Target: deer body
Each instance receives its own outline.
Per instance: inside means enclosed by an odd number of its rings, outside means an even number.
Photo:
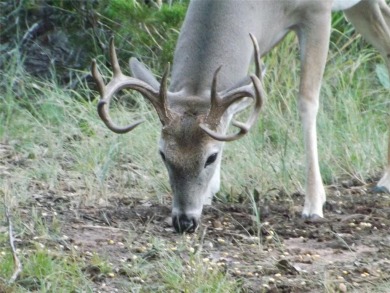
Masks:
[[[321,82],[328,51],[332,9],[347,9],[345,13],[358,30],[379,50],[390,69],[390,10],[383,0],[323,0],[319,1],[307,0],[260,0],[256,1],[218,0],[195,0],[190,3],[175,51],[171,81],[168,91],[165,73],[161,85],[144,66],[133,58],[130,63],[134,78],[124,77],[120,71],[113,45],[111,49],[111,57],[114,69],[114,79],[105,88],[94,65],[93,74],[98,84],[102,99],[99,105],[99,114],[111,130],[122,133],[133,129],[139,122],[124,128],[117,127],[110,121],[107,108],[111,96],[123,87],[120,82],[126,83],[128,87],[139,91],[153,103],[163,125],[159,145],[159,152],[167,168],[173,195],[172,221],[178,232],[196,230],[204,204],[210,204],[212,196],[220,189],[220,166],[224,142],[240,138],[255,122],[263,101],[264,95],[260,80],[259,57],[273,48],[290,30],[297,33],[300,45],[301,65],[299,96],[299,110],[303,126],[306,157],[306,191],[303,217],[323,217],[322,207],[325,201],[325,193],[319,169],[317,149],[316,119]],[[254,99],[254,110],[246,124],[232,121],[241,131],[235,135],[225,135],[235,113],[248,106]],[[390,191],[390,156],[388,167],[378,186]],[[256,63],[256,75],[246,75],[253,55]]]

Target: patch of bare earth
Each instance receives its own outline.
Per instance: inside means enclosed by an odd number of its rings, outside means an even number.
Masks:
[[[168,249],[179,257],[185,265],[190,265],[190,254],[199,254],[206,265],[225,272],[232,278],[239,280],[244,292],[322,292],[325,288],[331,292],[372,292],[378,284],[390,281],[390,196],[385,194],[375,194],[368,192],[371,186],[333,186],[328,188],[328,202],[326,206],[326,219],[307,221],[301,219],[300,212],[304,197],[300,194],[280,196],[278,193],[260,198],[257,206],[260,222],[256,219],[252,204],[228,204],[216,203],[211,207],[205,207],[201,226],[194,235],[177,235],[170,225],[170,207],[145,200],[123,199],[113,198],[103,207],[84,206],[75,208],[70,197],[50,195],[35,197],[34,204],[37,208],[45,211],[44,215],[49,221],[54,212],[61,223],[60,234],[67,235],[60,240],[64,250],[76,250],[87,259],[98,253],[115,267],[115,275],[108,275],[92,265],[87,265],[83,270],[96,283],[96,290],[110,292],[114,291],[121,292],[127,283],[139,282],[141,287],[152,289],[158,281],[158,276],[150,276],[143,279],[124,268],[136,259],[143,259],[150,263],[157,263],[163,259],[163,249]],[[151,239],[160,239],[165,243],[162,249],[151,243]],[[186,250],[178,248],[178,243],[184,242],[195,249]]]
[[[261,196],[257,193],[255,206],[247,199],[245,203],[225,204],[217,202],[204,209],[201,226],[196,233],[188,235],[177,235],[171,226],[169,205],[162,205],[150,200],[114,197],[94,206],[80,205],[81,194],[64,182],[56,191],[41,183],[32,182],[30,187],[31,199],[17,209],[23,224],[27,228],[38,219],[47,227],[48,233],[45,244],[56,256],[76,254],[82,259],[83,272],[94,284],[96,292],[128,292],[130,287],[137,283],[140,290],[146,292],[165,289],[158,273],[144,275],[133,269],[143,261],[159,269],[166,259],[167,252],[176,256],[186,268],[191,268],[193,255],[197,255],[210,270],[217,270],[238,281],[241,292],[386,292],[390,287],[390,195],[370,193],[371,185],[360,185],[347,181],[337,186],[328,187],[328,199],[325,209],[326,218],[313,221],[301,220],[300,213],[303,203],[303,195],[298,193],[289,196],[274,189]],[[5,145],[0,145],[0,154],[5,163],[0,169],[2,175],[7,178],[22,159],[14,156],[12,150]],[[34,247],[33,242],[42,241],[26,232],[18,237],[17,248]],[[106,271],[93,260],[96,256],[108,262],[113,269]],[[383,290],[376,287],[382,284],[386,284]],[[185,274],[191,274],[191,270],[186,270]],[[35,229],[23,229],[30,232]]]

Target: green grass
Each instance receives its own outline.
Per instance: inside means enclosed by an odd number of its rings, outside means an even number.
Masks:
[[[28,291],[43,292],[70,292],[75,289],[86,290],[91,290],[85,277],[81,271],[82,267],[80,261],[64,255],[59,257],[46,249],[37,249],[33,252],[23,252],[25,256],[20,259],[23,264],[23,271],[16,285],[13,286],[13,292],[24,292]],[[1,270],[0,271],[2,278],[12,275],[13,265],[13,259],[10,253],[0,256],[1,266]]]
[[[164,203],[170,191],[166,172],[157,152],[157,142],[160,125],[156,114],[138,95],[134,109],[127,109],[124,104],[114,108],[112,116],[126,123],[143,116],[147,121],[127,135],[117,135],[107,130],[96,114],[96,101],[89,101],[90,90],[85,86],[76,91],[63,88],[57,83],[54,72],[51,80],[39,80],[26,74],[18,61],[20,56],[11,55],[5,63],[0,84],[2,94],[0,102],[0,148],[6,150],[7,157],[1,157],[4,168],[0,180],[1,198],[13,212],[15,231],[20,239],[35,237],[51,243],[60,236],[57,221],[45,222],[40,214],[34,215],[32,223],[23,223],[23,204],[34,196],[53,194],[57,196],[69,191],[74,194],[75,204],[95,204],[113,197],[150,198]],[[378,175],[384,167],[387,130],[388,89],[384,86],[389,80],[380,69],[381,59],[373,49],[356,44],[342,48],[348,37],[341,33],[332,45],[321,94],[321,106],[318,121],[320,165],[325,183],[331,184],[342,178],[355,178],[363,182]],[[297,111],[297,95],[299,67],[295,38],[289,37],[265,59],[268,69],[264,82],[269,97],[257,125],[244,139],[226,145],[222,170],[222,189],[218,197],[236,201],[239,195],[249,196],[256,189],[263,195],[275,188],[291,194],[304,188],[304,154],[301,129]],[[19,281],[10,288],[16,292],[91,292],[91,283],[81,269],[87,260],[72,252],[59,254],[58,248],[44,249],[35,239],[20,251],[23,270]],[[226,292],[238,290],[239,285],[220,270],[209,270],[200,258],[194,255],[190,260],[193,265],[188,269],[177,254],[164,252],[159,267],[164,269],[160,275],[158,290],[179,290],[187,287],[189,292]],[[0,282],[8,279],[12,273],[13,260],[8,245],[8,233],[0,233]],[[144,279],[153,268],[140,261],[136,267],[127,269]],[[111,269],[103,259],[96,258],[92,263],[99,265],[105,274]],[[1,226],[6,226],[3,207],[0,211]]]

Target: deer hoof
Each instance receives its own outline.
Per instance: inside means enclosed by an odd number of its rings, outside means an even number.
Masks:
[[[315,222],[316,221],[323,220],[323,217],[317,214],[308,215],[306,214],[302,214],[302,219],[311,221]]]

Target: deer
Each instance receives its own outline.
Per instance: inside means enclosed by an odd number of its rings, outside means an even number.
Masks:
[[[317,143],[316,123],[321,85],[327,57],[331,27],[331,12],[337,10],[342,10],[349,21],[362,36],[380,52],[390,72],[390,9],[384,0],[286,0],[282,1],[274,0],[239,1],[235,0],[191,0],[179,36],[173,58],[172,72],[169,87],[168,80],[170,73],[169,63],[159,82],[149,69],[135,58],[131,58],[129,63],[132,73],[132,77],[123,74],[118,63],[113,38],[110,43],[110,54],[113,76],[109,83],[105,84],[94,59],[91,70],[99,92],[98,114],[108,128],[115,133],[122,134],[131,131],[140,124],[142,120],[123,126],[114,124],[109,114],[109,102],[115,94],[124,89],[135,90],[151,103],[156,111],[162,126],[158,149],[161,158],[166,167],[173,196],[172,205],[172,224],[178,233],[193,233],[199,227],[203,206],[211,204],[213,196],[220,190],[221,159],[225,143],[242,138],[255,125],[266,97],[263,85],[260,58],[269,52],[291,31],[296,33],[299,46],[301,68],[298,101],[298,109],[303,130],[306,170],[305,196],[302,217],[313,220],[323,218],[323,207],[326,200],[325,188],[320,173]],[[385,173],[376,185],[377,191],[390,192],[390,136]],[[246,122],[236,121],[234,115],[247,107],[251,110]],[[253,60],[255,64],[255,73],[247,74]],[[228,129],[232,125],[238,129],[230,135]]]

